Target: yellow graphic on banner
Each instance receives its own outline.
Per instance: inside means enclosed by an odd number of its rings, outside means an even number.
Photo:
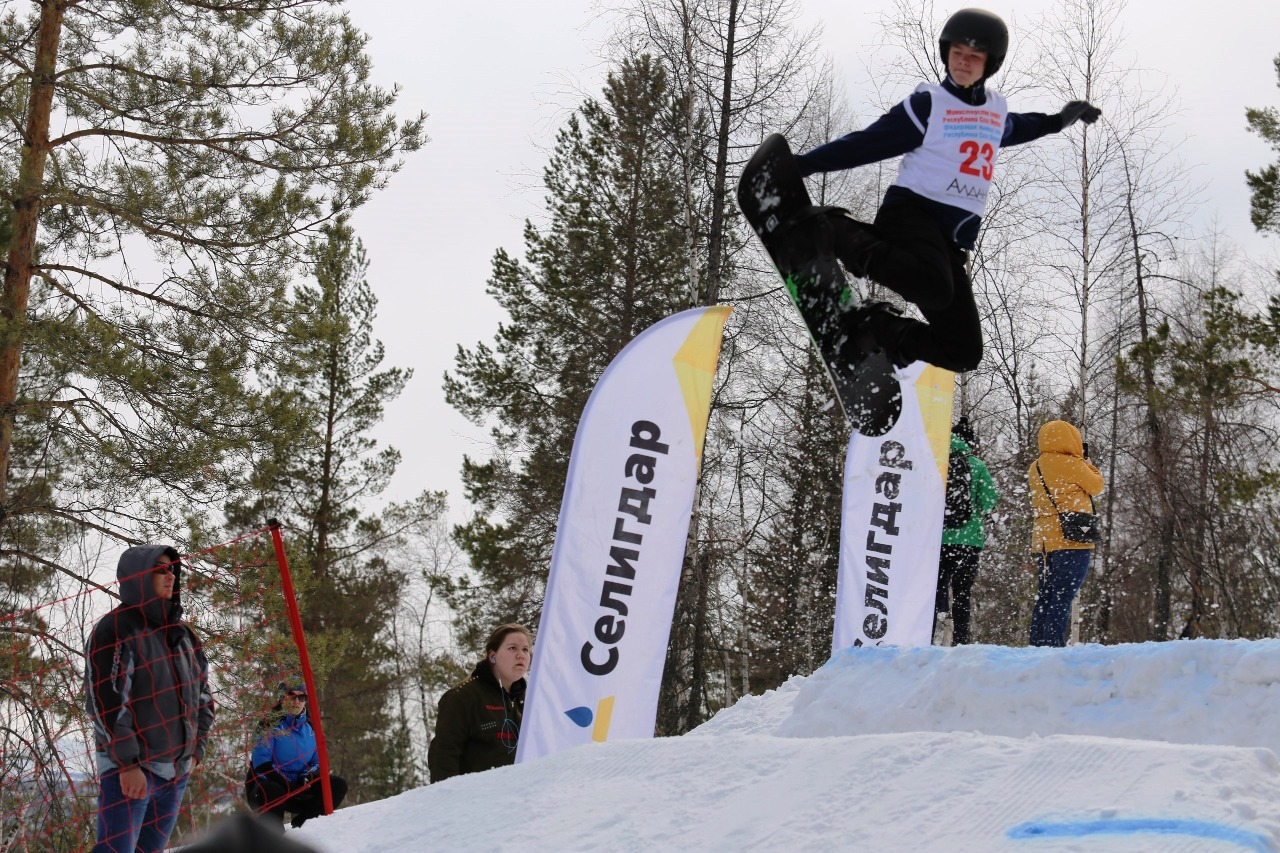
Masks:
[[[609,696],[600,700],[597,706],[592,736],[593,742],[602,743],[607,741],[615,696]]]
[[[944,486],[948,468],[955,373],[932,365],[927,365],[917,379],[915,386],[922,422],[925,428],[927,438]]]
[[[724,304],[707,308],[673,358],[673,363],[687,409],[695,444],[695,457],[700,467],[708,418],[713,382],[722,342],[724,325],[733,308]]]

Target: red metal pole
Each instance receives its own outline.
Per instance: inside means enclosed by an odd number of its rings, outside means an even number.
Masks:
[[[325,815],[332,814],[333,808],[327,747],[323,733],[313,675],[294,589],[289,571],[279,522],[274,518],[268,520],[274,549],[282,580],[285,599],[294,640],[300,657],[300,664],[307,690],[308,706],[312,726],[316,735],[324,810]]]

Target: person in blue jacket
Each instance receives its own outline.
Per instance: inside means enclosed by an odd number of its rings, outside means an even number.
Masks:
[[[279,686],[283,696],[260,726],[268,731],[258,739],[251,756],[251,767],[245,786],[246,799],[257,814],[273,818],[282,831],[285,811],[291,814],[291,826],[300,828],[306,820],[322,815],[324,807],[322,790],[319,778],[319,762],[315,733],[307,717],[307,693],[304,685],[289,685],[283,682]],[[347,784],[343,778],[330,774],[330,781],[334,809],[340,805],[347,791]]]
[[[921,84],[914,93],[868,127],[822,145],[795,158],[802,176],[848,169],[903,155],[897,179],[887,190],[872,227],[852,218],[848,211],[832,207],[821,218],[822,238],[852,275],[878,281],[918,307],[926,322],[906,317],[891,303],[871,300],[845,314],[840,323],[860,353],[882,350],[899,367],[919,359],[958,373],[976,368],[982,358],[983,340],[978,312],[967,267],[968,255],[976,243],[999,150],[1065,130],[1079,120],[1091,125],[1102,111],[1085,101],[1070,101],[1056,115],[1010,112],[1005,98],[985,83],[1001,66],[1008,51],[1009,33],[1003,21],[991,12],[973,8],[959,10],[946,21],[938,41],[945,75],[941,82]]]

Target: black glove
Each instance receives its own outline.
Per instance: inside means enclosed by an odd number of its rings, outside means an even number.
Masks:
[[[1101,116],[1101,110],[1085,101],[1070,101],[1063,107],[1059,114],[1064,131],[1078,120],[1091,125]]]
[[[275,769],[273,764],[269,762],[265,762],[251,767],[247,775],[247,783],[260,784],[264,781],[273,780],[277,780],[281,778]]]
[[[285,797],[289,791],[289,783],[275,768],[271,763],[265,762],[250,769],[245,788],[246,797],[255,808],[260,808],[265,804],[276,802]]]

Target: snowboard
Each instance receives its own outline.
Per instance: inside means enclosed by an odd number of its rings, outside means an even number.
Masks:
[[[844,416],[859,433],[870,436],[882,436],[894,427],[902,411],[902,389],[892,364],[883,351],[868,354],[860,351],[841,326],[841,317],[854,308],[843,271],[822,234],[833,208],[813,206],[785,137],[775,133],[764,140],[745,167],[738,185],[738,205],[773,261],[812,338],[832,384]]]

